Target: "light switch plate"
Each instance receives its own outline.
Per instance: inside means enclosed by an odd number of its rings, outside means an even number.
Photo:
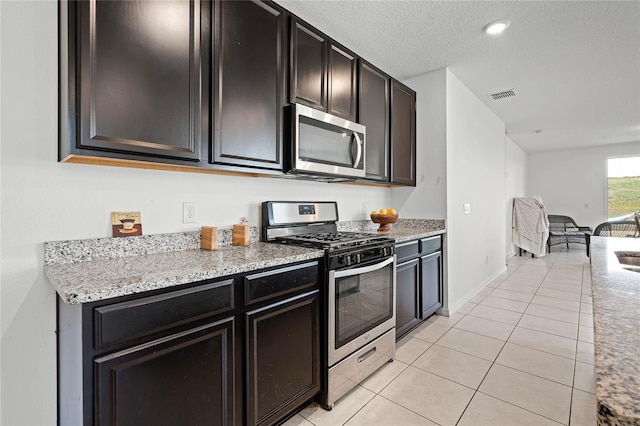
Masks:
[[[464,211],[463,209],[464,214],[470,214],[471,212],[471,207],[469,203],[465,203],[463,206]]]

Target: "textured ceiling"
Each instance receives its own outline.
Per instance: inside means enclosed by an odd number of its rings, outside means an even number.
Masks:
[[[322,1],[276,0],[281,5],[400,80],[446,67],[456,76],[505,123],[511,139],[528,152],[592,146],[640,140],[640,1],[409,1],[367,0],[363,1],[327,0]],[[487,22],[507,18],[512,24],[502,36],[488,36],[481,31]],[[518,96],[494,102],[488,94],[515,88]]]

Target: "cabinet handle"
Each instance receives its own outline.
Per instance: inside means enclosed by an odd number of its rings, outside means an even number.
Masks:
[[[358,166],[362,153],[362,142],[357,132],[355,130],[353,133],[357,146],[357,152],[355,160],[353,164],[354,169]]]
[[[375,353],[377,348],[375,347],[371,349],[364,354],[357,358],[357,362],[360,363],[362,362],[371,356]]]

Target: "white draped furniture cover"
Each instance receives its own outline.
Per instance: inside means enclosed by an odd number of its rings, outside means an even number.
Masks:
[[[543,257],[546,253],[546,242],[549,235],[549,223],[546,210],[539,197],[520,197],[514,199],[512,219],[512,240],[513,244],[537,257]]]

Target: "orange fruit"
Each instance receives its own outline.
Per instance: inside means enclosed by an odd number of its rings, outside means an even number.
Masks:
[[[392,215],[398,214],[397,213],[397,211],[393,208],[387,210],[387,214]]]

